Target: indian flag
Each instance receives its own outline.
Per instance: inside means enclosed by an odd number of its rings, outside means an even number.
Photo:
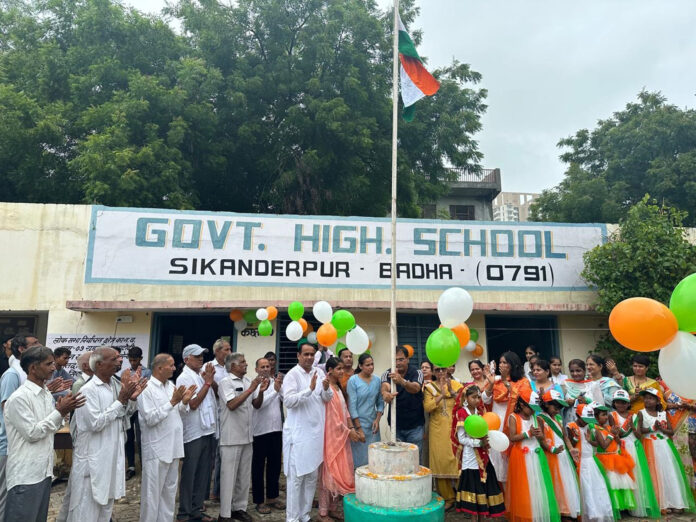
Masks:
[[[398,46],[400,61],[400,79],[401,95],[404,106],[403,118],[407,121],[413,120],[414,114],[414,105],[417,101],[426,96],[431,96],[437,92],[440,86],[439,82],[426,70],[418,54],[413,41],[408,33],[399,16]]]

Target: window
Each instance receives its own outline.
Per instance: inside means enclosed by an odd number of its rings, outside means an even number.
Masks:
[[[450,205],[450,215],[451,219],[456,220],[475,220],[475,207],[472,205]]]
[[[402,313],[397,315],[397,334],[398,344],[404,345],[405,344],[411,345],[414,349],[414,355],[410,360],[410,365],[416,368],[420,368],[420,364],[427,359],[425,351],[425,345],[429,335],[438,328],[440,323],[437,314],[433,313],[429,314],[420,314]]]

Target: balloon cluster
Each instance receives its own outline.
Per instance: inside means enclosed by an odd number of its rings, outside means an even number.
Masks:
[[[479,439],[487,436],[489,445],[492,449],[501,452],[506,450],[509,445],[509,438],[501,431],[496,431],[500,429],[501,421],[497,414],[490,412],[486,412],[483,416],[477,415],[469,415],[464,422],[464,428],[468,435],[473,438]]]
[[[336,353],[346,346],[353,354],[360,354],[368,350],[372,342],[367,332],[357,324],[353,314],[347,310],[341,309],[334,311],[329,303],[325,301],[320,301],[314,304],[312,311],[314,316],[318,322],[322,323],[315,333],[311,330],[311,325],[302,317],[304,313],[304,306],[297,301],[290,304],[288,308],[288,314],[293,321],[286,327],[286,337],[292,341],[297,341],[305,334],[309,342],[313,344],[317,343],[325,347],[333,348]],[[345,336],[345,343],[338,341]]]
[[[229,316],[230,320],[234,322],[235,330],[242,331],[250,325],[258,324],[258,331],[261,336],[269,336],[273,333],[272,321],[277,318],[278,311],[275,306],[269,306],[264,308],[260,308],[256,310],[248,310],[244,311],[237,309],[230,311]]]
[[[459,357],[462,348],[476,356],[483,355],[483,347],[476,343],[479,335],[476,330],[467,326],[465,322],[471,315],[473,308],[473,300],[470,294],[462,288],[453,287],[444,291],[438,300],[437,309],[441,324],[439,328],[431,333],[426,342],[426,354],[429,360],[436,366],[445,367],[455,364]]]
[[[693,372],[696,367],[696,305],[696,274],[691,274],[682,280],[675,288],[670,299],[669,308],[660,302],[645,297],[633,297],[620,302],[613,308],[609,318],[609,327],[613,336],[621,345],[634,351],[647,352],[660,350],[658,361],[660,376],[674,393],[688,399],[696,399],[696,380],[693,376]]]

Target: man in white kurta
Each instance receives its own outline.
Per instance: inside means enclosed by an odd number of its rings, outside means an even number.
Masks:
[[[316,349],[304,339],[298,343],[298,365],[292,368],[285,377],[281,390],[281,395],[288,412],[283,431],[284,472],[287,478],[287,500],[286,521],[291,522],[306,522],[310,520],[310,514],[317,483],[318,469],[323,460],[323,448],[325,413],[325,404],[333,398],[333,392],[323,371],[313,366]]]
[[[7,467],[7,510],[4,517],[5,522],[43,522],[47,519],[53,468],[53,443],[54,435],[62,424],[63,417],[82,405],[83,401],[80,395],[60,397],[56,403],[45,385],[46,380],[50,378],[55,368],[52,350],[41,346],[27,349],[22,355],[21,363],[28,376],[26,381],[6,401],[4,409],[9,445]]]
[[[86,401],[85,406],[77,410],[75,417],[75,439],[73,463],[69,485],[70,493],[68,522],[109,522],[114,500],[125,496],[125,453],[124,449],[127,420],[136,408],[135,400],[145,384],[131,376],[129,372],[123,374],[121,383],[113,377],[121,362],[119,352],[111,347],[100,347],[95,350],[90,359],[90,365],[95,374],[80,390]]]
[[[196,391],[196,387],[175,386],[170,380],[175,370],[175,361],[169,354],[158,354],[153,360],[151,377],[146,388],[138,397],[137,402],[141,428],[142,472],[140,514],[140,522],[171,522],[174,517],[175,501],[178,479],[179,460],[184,457],[183,426],[180,413],[187,411],[189,401]]]

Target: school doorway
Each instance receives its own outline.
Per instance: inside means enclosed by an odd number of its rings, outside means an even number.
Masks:
[[[487,347],[490,360],[497,360],[506,351],[516,352],[523,364],[525,360],[524,351],[528,345],[533,345],[543,358],[547,360],[552,356],[559,356],[559,350],[557,320],[556,316],[533,315],[525,316],[493,315],[487,315],[485,319]]]
[[[197,344],[210,350],[204,356],[206,361],[213,359],[212,348],[213,343],[219,338],[224,338],[229,341],[234,352],[236,344],[236,337],[233,323],[226,312],[214,313],[199,313],[184,312],[180,313],[155,313],[153,323],[152,348],[150,352],[151,360],[157,353],[169,353],[174,357],[177,367],[181,366],[183,348],[190,344]]]

